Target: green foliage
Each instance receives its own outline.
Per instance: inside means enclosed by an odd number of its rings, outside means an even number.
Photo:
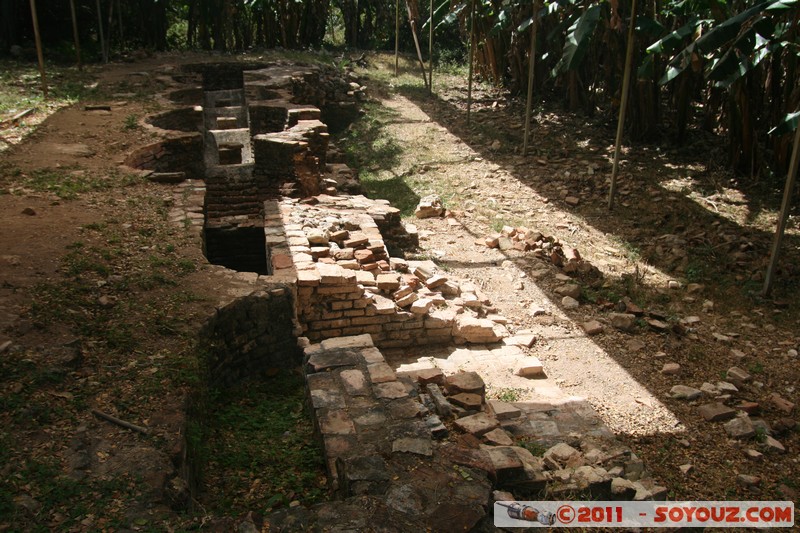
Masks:
[[[519,390],[512,388],[503,388],[493,392],[492,397],[504,402],[511,403],[519,401],[520,395]]]
[[[597,25],[600,18],[601,8],[600,4],[596,4],[591,6],[579,16],[569,28],[561,59],[552,72],[554,77],[559,73],[577,69],[581,64],[584,58]]]

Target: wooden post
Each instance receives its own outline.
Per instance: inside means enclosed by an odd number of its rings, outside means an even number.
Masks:
[[[770,260],[765,277],[765,282],[762,294],[767,297],[771,292],[774,278],[774,274],[778,261],[789,214],[791,202],[800,163],[800,123],[799,121],[795,134],[793,149],[782,202],[781,210],[779,214]]]
[[[113,17],[114,1],[112,0],[109,3],[109,9],[107,29],[107,35],[106,50],[108,55],[110,55],[110,46],[113,24]]]
[[[608,206],[609,210],[613,209],[614,198],[616,190],[616,181],[618,170],[620,150],[628,99],[632,66],[633,53],[635,30],[636,6],[636,0],[632,0],[631,9],[631,14],[629,26],[626,58],[621,100],[616,137],[612,174],[608,202]]]
[[[39,28],[37,12],[35,0],[30,0],[30,4],[37,54],[40,74],[43,94],[46,99],[48,96],[48,91],[46,75],[44,65],[43,54]]]
[[[527,155],[527,151],[530,131],[530,126],[532,106],[536,50],[537,30],[538,0],[533,0],[532,29],[529,61],[529,65],[525,123],[524,138],[522,156]]]
[[[434,5],[433,0],[430,0],[429,35],[429,73],[428,77],[429,83],[429,94],[432,95],[432,83],[433,65],[433,27],[434,23],[433,18],[433,13]]]
[[[399,58],[399,42],[400,20],[400,11],[399,6],[400,0],[396,0],[395,35],[395,68],[394,73],[395,77],[398,76]]]
[[[470,49],[469,56],[468,79],[468,91],[467,114],[467,125],[470,125],[472,96],[474,54],[475,48],[475,0],[470,0]]]
[[[74,0],[70,0],[70,4],[72,21],[74,41],[75,46],[77,63],[79,70],[82,70],[82,66],[80,50],[79,34],[78,31],[77,20]]]
[[[419,15],[418,5],[415,0],[406,0],[407,13],[409,17],[410,27],[411,25],[412,35],[416,50],[419,64],[421,69],[421,72],[425,86],[428,87],[428,83],[427,74],[422,55],[418,37],[415,15]],[[412,11],[412,2],[413,2],[414,9]]]
[[[99,39],[101,48],[102,58],[104,63],[108,63],[108,54],[105,45],[105,41],[103,27],[102,12],[101,7],[100,0],[96,0],[96,6],[98,19],[99,35]]]
[[[116,0],[117,2],[117,13],[118,17],[119,33],[120,47],[124,50],[124,42],[123,21],[122,10],[120,0]]]

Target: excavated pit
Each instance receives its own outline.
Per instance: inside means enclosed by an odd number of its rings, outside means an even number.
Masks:
[[[203,232],[203,253],[211,264],[219,265],[238,272],[252,272],[261,275],[272,275],[269,259],[269,253],[265,243],[263,227],[241,227],[219,228],[206,227]]]

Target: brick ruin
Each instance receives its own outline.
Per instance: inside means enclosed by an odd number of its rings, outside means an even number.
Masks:
[[[372,524],[365,507],[383,513],[387,532],[427,528],[438,532],[491,526],[491,499],[511,499],[546,493],[555,496],[583,494],[602,499],[663,499],[667,491],[653,482],[636,456],[618,442],[586,405],[545,406],[508,404],[486,399],[484,384],[475,372],[446,376],[434,368],[396,374],[386,361],[380,349],[429,345],[495,346],[499,357],[523,358],[522,349],[507,340],[506,321],[474,284],[451,278],[432,262],[406,260],[402,253],[418,244],[416,232],[387,201],[370,199],[358,193],[357,175],[331,144],[326,117],[339,129],[355,116],[364,89],[352,78],[322,83],[321,71],[281,65],[271,67],[213,64],[194,69],[202,74],[202,89],[182,89],[171,94],[173,102],[192,105],[202,99],[202,107],[168,111],[150,119],[151,127],[172,129],[163,141],[133,152],[125,163],[149,171],[154,181],[177,183],[183,202],[173,220],[190,220],[202,233],[204,250],[209,262],[252,275],[254,292],[221,308],[210,318],[201,335],[212,382],[221,387],[269,369],[303,366],[306,376],[308,405],[323,446],[330,482],[338,501],[280,511],[267,519],[276,531],[329,527],[364,529]],[[585,438],[576,438],[577,420],[594,417],[595,430]],[[521,442],[530,442],[548,449],[542,457],[534,456]]]

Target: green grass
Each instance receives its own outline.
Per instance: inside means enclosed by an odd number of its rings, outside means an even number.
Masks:
[[[123,129],[129,130],[139,129],[138,116],[134,114],[130,114],[126,116],[124,122]]]
[[[63,168],[56,169],[45,168],[33,170],[27,173],[18,173],[10,172],[6,174],[20,187],[38,192],[49,192],[62,199],[71,200],[86,192],[110,190],[114,188],[131,186],[142,180],[136,176],[112,172],[107,175],[100,175],[79,170]]]
[[[48,100],[45,100],[41,91],[41,82],[37,64],[33,62],[21,62],[10,60],[0,60],[0,118],[4,118],[30,108],[56,108],[71,104],[79,100],[90,99],[98,96],[97,90],[92,83],[92,77],[86,71],[82,72],[73,67],[65,67],[49,63],[45,65],[49,90]]]
[[[520,395],[519,390],[512,388],[502,388],[492,392],[491,397],[498,400],[509,403],[519,401]]]
[[[277,376],[243,384],[237,387],[213,393],[207,403],[201,426],[195,425],[194,436],[195,446],[202,446],[195,454],[209,459],[203,474],[205,482],[205,496],[201,498],[203,506],[209,511],[226,515],[241,515],[254,508],[264,511],[297,500],[307,505],[326,499],[327,489],[322,452],[313,433],[313,424],[304,410],[304,382],[299,373],[286,371]]]

